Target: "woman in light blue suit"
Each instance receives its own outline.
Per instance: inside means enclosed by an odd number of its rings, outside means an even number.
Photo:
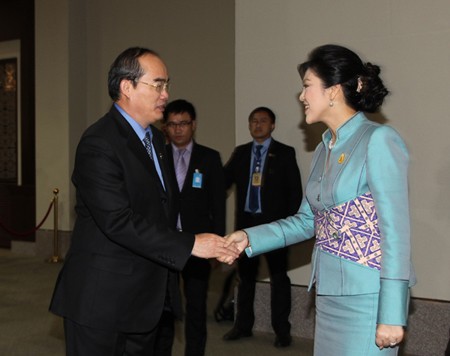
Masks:
[[[311,53],[307,61],[299,66],[299,72],[303,80],[303,88],[299,99],[304,104],[306,123],[324,122],[328,128],[315,151],[306,190],[306,195],[297,214],[275,222],[235,232],[228,237],[228,244],[234,243],[250,257],[316,237],[312,261],[312,273],[310,287],[315,283],[316,295],[316,317],[314,354],[318,356],[337,355],[342,356],[397,355],[398,345],[403,339],[408,313],[409,289],[416,281],[411,265],[408,190],[408,152],[402,139],[393,128],[369,121],[363,112],[377,112],[388,92],[379,76],[380,68],[370,63],[363,63],[355,53],[341,46],[326,45],[317,48]]]

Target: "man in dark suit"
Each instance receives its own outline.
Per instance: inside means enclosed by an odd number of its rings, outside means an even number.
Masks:
[[[191,255],[207,258],[235,253],[223,248],[223,239],[215,235],[180,232],[170,228],[170,215],[172,200],[171,181],[163,136],[152,124],[161,119],[168,99],[168,71],[157,53],[144,48],[129,48],[119,55],[110,68],[108,79],[109,93],[114,103],[109,112],[85,131],[78,145],[72,179],[76,189],[77,202],[76,207],[77,217],[68,254],[57,281],[50,307],[51,311],[64,318],[67,356],[152,355],[157,324],[164,308],[180,315],[181,305],[176,272],[182,269]]]
[[[253,141],[237,147],[225,167],[226,183],[228,188],[234,183],[236,187],[236,230],[242,229],[266,223],[295,214],[299,208],[302,197],[302,188],[299,170],[296,160],[294,148],[276,141],[270,136],[275,128],[275,114],[267,107],[258,107],[249,114],[249,128]],[[285,248],[264,254],[270,274],[271,292],[271,318],[272,326],[276,334],[274,345],[278,347],[286,347],[291,344],[290,325],[289,318],[291,307],[291,291],[290,280],[287,274],[288,254],[289,249]],[[238,260],[239,285],[237,303],[237,313],[234,327],[224,335],[224,340],[234,340],[251,336],[255,317],[253,307],[255,292],[255,285],[258,271],[259,257],[249,259],[245,254]]]
[[[219,153],[212,149],[198,144],[193,138],[197,124],[195,108],[191,103],[180,98],[168,104],[164,113],[165,130],[170,142],[167,146],[169,161],[170,168],[173,175],[175,185],[171,188],[177,192],[177,217],[176,225],[178,230],[194,233],[211,232],[220,235],[225,235],[225,224],[226,196],[223,167]],[[211,265],[209,261],[191,255],[182,271],[184,294],[186,301],[185,332],[185,356],[204,356],[207,337],[207,294]],[[166,321],[162,324],[161,336],[158,340],[158,349],[157,356],[166,356],[171,355],[171,348],[173,341],[173,316],[166,313]]]

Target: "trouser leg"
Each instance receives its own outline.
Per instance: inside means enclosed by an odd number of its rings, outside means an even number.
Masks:
[[[271,291],[271,318],[272,326],[276,334],[281,336],[290,334],[291,325],[289,321],[289,317],[291,310],[291,285],[290,280],[287,274],[288,254],[288,248],[277,250],[265,254],[267,261],[270,275]]]
[[[116,331],[107,331],[89,327],[79,324],[69,319],[65,318],[64,323],[66,346],[66,356],[154,356],[153,350],[156,333],[156,329],[147,333],[124,333]]]
[[[157,327],[155,344],[154,349],[154,356],[171,356],[175,333],[175,319],[173,313],[167,310],[164,310],[160,320]]]
[[[238,269],[239,281],[237,301],[237,313],[235,327],[243,331],[251,331],[253,327],[255,318],[254,313],[254,306],[255,290],[256,278],[258,270],[259,261],[259,257],[248,258],[247,256],[242,256],[238,262]]]

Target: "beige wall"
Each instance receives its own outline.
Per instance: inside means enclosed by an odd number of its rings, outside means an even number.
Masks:
[[[100,0],[93,1],[81,0],[37,0],[36,5],[36,96],[37,116],[36,120],[37,204],[37,218],[45,214],[54,186],[60,189],[59,208],[60,218],[59,225],[62,230],[68,231],[72,229],[75,217],[73,207],[75,203],[74,192],[70,179],[76,146],[83,130],[106,112],[111,104],[107,91],[107,72],[114,58],[124,49],[133,46],[148,47],[158,51],[167,64],[172,83],[171,99],[184,98],[193,102],[198,112],[197,141],[221,151],[223,161],[228,159],[234,145],[234,1],[182,0],[158,1],[134,0],[126,4],[122,1]],[[43,228],[53,228],[52,221],[47,221]]]
[[[272,107],[280,117],[274,136],[296,148],[304,180],[306,179],[312,154],[305,141],[309,137],[298,126],[304,117],[297,100],[300,82],[296,68],[314,47],[328,43],[342,44],[355,50],[367,61],[371,61],[381,66],[382,76],[392,93],[381,113],[405,138],[411,154],[410,186],[412,229],[413,257],[419,282],[412,292],[414,296],[450,300],[450,286],[448,274],[450,270],[450,240],[447,235],[450,228],[450,167],[448,134],[450,130],[449,114],[450,110],[450,37],[450,3],[445,0],[381,0],[309,1],[287,0],[280,2],[269,0],[236,0],[236,132],[237,144],[249,140],[245,118],[253,107],[262,104]],[[306,284],[309,276],[310,266],[297,267],[308,262],[308,257],[293,254],[291,261],[293,268],[291,275],[294,283]]]
[[[217,149],[222,153],[222,160],[227,160],[235,144],[248,141],[247,116],[251,109],[260,105],[271,106],[279,117],[274,137],[295,147],[304,181],[308,173],[311,156],[310,137],[315,144],[321,128],[307,127],[314,135],[306,134],[299,126],[303,118],[297,99],[300,82],[295,68],[315,46],[330,42],[342,44],[355,49],[365,59],[380,65],[387,85],[392,91],[382,113],[406,140],[411,152],[411,205],[413,252],[419,283],[413,290],[414,296],[450,300],[450,285],[448,281],[450,241],[445,234],[450,230],[450,201],[448,185],[450,174],[448,132],[450,61],[449,32],[450,4],[445,0],[380,0],[310,1],[288,0],[279,1],[267,0],[179,0],[161,1],[133,0],[130,4],[112,0],[36,0],[36,89],[37,123],[36,128],[37,198],[37,217],[44,216],[54,186],[60,189],[60,228],[70,231],[74,223],[73,192],[70,180],[76,143],[85,127],[105,112],[110,106],[106,85],[108,67],[117,54],[126,47],[138,45],[156,49],[166,61],[174,84],[171,99],[183,97],[196,104],[199,116],[198,141]],[[307,247],[297,246],[291,259],[293,284],[306,284],[309,272]],[[49,221],[43,228],[53,228]]]
[[[45,215],[49,203],[53,196],[53,188],[60,189],[59,200],[60,228],[67,230],[72,207],[69,203],[71,186],[69,178],[71,150],[68,144],[69,138],[69,88],[67,83],[69,78],[68,5],[67,0],[36,1],[36,144],[36,215],[38,221]],[[44,228],[53,228],[53,219],[47,219]]]

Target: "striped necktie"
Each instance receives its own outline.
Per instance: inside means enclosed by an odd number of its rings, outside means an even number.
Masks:
[[[150,132],[147,131],[143,140],[144,144],[145,147],[148,154],[153,161],[152,139],[151,141],[151,139]]]
[[[181,191],[184,183],[187,171],[187,165],[184,156],[185,152],[186,154],[186,149],[181,149],[179,150],[178,151],[178,157],[176,167],[176,176],[179,188],[180,192]]]

